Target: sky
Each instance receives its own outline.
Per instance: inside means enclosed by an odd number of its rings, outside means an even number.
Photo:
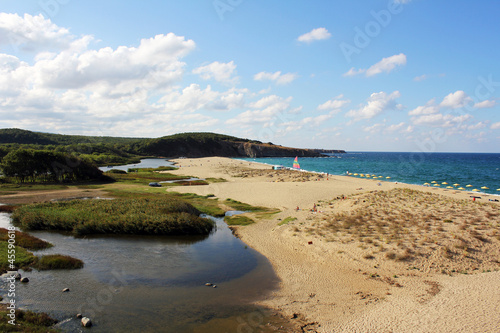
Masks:
[[[467,152],[500,152],[500,19],[500,2],[495,0],[475,2],[465,0],[447,1],[416,0],[290,1],[246,0],[136,1],[52,0],[22,1],[0,0],[0,128],[17,128],[50,133],[151,138],[184,132],[213,132],[300,148],[342,149],[349,151]]]

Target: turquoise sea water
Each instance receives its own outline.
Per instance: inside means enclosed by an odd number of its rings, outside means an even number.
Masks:
[[[438,183],[446,182],[450,185],[441,185],[440,187],[452,186],[457,183],[468,190],[477,189],[484,193],[500,195],[500,171],[500,154],[495,153],[411,153],[389,152],[351,152],[343,154],[334,154],[321,158],[298,158],[301,168],[308,171],[323,172],[338,175],[345,175],[347,171],[352,174],[371,174],[382,176],[381,180],[420,185],[434,181]],[[246,158],[241,160],[253,161],[273,165],[282,165],[286,167],[292,167],[294,158]],[[490,189],[481,189],[484,185]],[[473,185],[467,188],[466,185]]]

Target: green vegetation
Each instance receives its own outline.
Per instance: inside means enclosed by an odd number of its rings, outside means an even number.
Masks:
[[[49,203],[26,205],[15,210],[12,216],[13,223],[25,230],[52,230],[69,231],[76,235],[97,234],[146,234],[169,235],[198,234],[207,234],[213,229],[213,221],[199,217],[200,211],[186,201],[162,198],[147,198],[104,200],[74,200],[66,202]]]
[[[162,173],[156,172],[164,170],[163,168],[154,169],[150,168],[146,168],[142,169],[129,169],[129,172],[121,173],[123,172],[106,172],[105,174],[109,176],[116,181],[119,181],[124,183],[139,184],[145,184],[151,182],[155,182],[186,179],[190,177],[184,176],[175,175],[168,173]]]
[[[252,219],[246,216],[240,215],[236,215],[232,216],[226,216],[224,219],[224,220],[228,225],[232,226],[237,225],[244,226],[249,225],[254,223],[256,222]]]
[[[21,149],[11,151],[2,158],[0,167],[5,177],[9,177],[21,183],[28,181],[33,183],[36,182],[70,182],[94,180],[103,180],[102,172],[88,160],[81,159],[72,155],[44,150]]]
[[[248,204],[244,203],[243,203],[229,198],[224,201],[225,204],[235,210],[250,212],[265,212],[269,211],[269,208],[258,206],[252,206]]]
[[[288,224],[290,222],[297,220],[297,218],[293,217],[288,217],[284,219],[279,223],[278,224],[279,226]]]
[[[83,261],[69,256],[57,254],[51,255],[46,255],[39,258],[34,266],[36,269],[41,270],[66,269],[78,269],[83,267],[84,265]]]
[[[6,315],[9,313],[7,305],[3,304],[0,307],[0,332],[13,332],[36,333],[46,333],[58,332],[60,331],[50,328],[58,322],[45,313],[36,313],[29,311],[20,310],[16,309],[15,314],[15,321],[16,325],[12,325],[7,322],[12,319]]]
[[[19,246],[15,246],[15,259],[14,264],[17,269],[29,269],[29,265],[30,266],[37,262],[37,257],[27,250]],[[9,266],[11,264],[8,260],[8,253],[9,249],[7,241],[0,241],[0,273],[7,272],[5,271],[11,270]]]
[[[40,250],[49,248],[53,246],[51,243],[45,241],[33,236],[23,232],[19,231],[15,231],[15,243],[16,245],[29,250]],[[8,230],[4,228],[0,228],[0,241],[8,241],[9,237],[8,234]]]
[[[227,180],[223,178],[206,178],[206,181],[209,183],[218,183],[227,182]]]

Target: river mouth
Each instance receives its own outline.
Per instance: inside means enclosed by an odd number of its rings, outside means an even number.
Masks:
[[[72,256],[84,261],[85,267],[79,270],[65,271],[42,271],[20,272],[31,279],[29,283],[16,285],[16,303],[20,308],[48,313],[61,322],[58,326],[63,332],[77,332],[83,329],[75,314],[80,313],[93,319],[93,332],[175,332],[179,333],[198,332],[236,332],[246,325],[255,326],[258,317],[263,323],[269,320],[271,312],[250,305],[253,301],[262,300],[278,287],[278,280],[268,260],[235,237],[221,218],[215,219],[218,229],[207,237],[105,236],[78,238],[54,232],[29,232],[35,236],[51,242],[55,247],[34,253],[38,255],[58,253]],[[0,213],[0,227],[11,225],[8,214]],[[65,288],[69,288],[70,292],[61,292]],[[204,284],[215,284],[216,288]]]

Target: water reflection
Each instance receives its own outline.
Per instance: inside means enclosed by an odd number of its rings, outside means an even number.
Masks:
[[[268,261],[234,236],[222,219],[216,219],[217,231],[206,237],[122,236],[116,237],[102,236],[79,238],[52,232],[31,232],[35,236],[55,244],[53,248],[36,252],[37,255],[56,253],[66,254],[84,260],[84,269],[71,271],[51,271],[22,273],[30,278],[29,284],[18,284],[17,302],[26,308],[50,313],[58,319],[64,321],[60,326],[66,332],[76,332],[80,330],[79,322],[73,317],[79,312],[91,317],[95,325],[92,330],[96,332],[192,332],[199,326],[217,319],[232,318],[249,311],[248,302],[263,297],[276,287],[278,281]],[[206,287],[206,282],[214,283],[218,288]],[[69,293],[62,293],[63,288],[71,288]],[[213,332],[221,332],[214,328]]]

